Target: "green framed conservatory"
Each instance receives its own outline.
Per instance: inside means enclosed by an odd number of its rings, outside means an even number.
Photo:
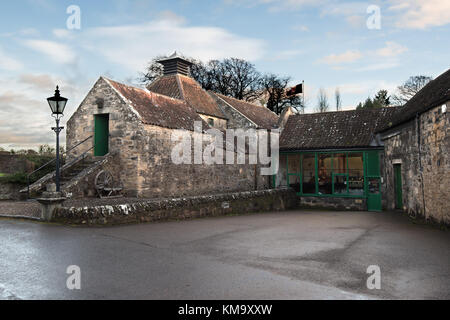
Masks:
[[[317,151],[308,151],[280,152],[278,174],[274,177],[274,185],[278,187],[285,186],[292,188],[296,192],[298,196],[319,197],[362,198],[367,200],[369,210],[377,211],[381,210],[381,182],[380,157],[379,152],[383,152],[383,150],[330,150],[324,151],[321,150]]]
[[[388,123],[394,108],[378,108],[367,110],[355,110],[306,114],[290,114],[287,119],[282,119],[285,124],[281,132],[280,141],[279,164],[278,172],[273,177],[273,183],[275,187],[288,187],[294,190],[303,204],[320,207],[347,208],[361,210],[382,211],[383,174],[384,145],[375,131]]]

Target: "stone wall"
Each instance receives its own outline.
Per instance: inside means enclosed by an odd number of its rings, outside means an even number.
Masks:
[[[450,147],[450,123],[448,112],[443,114],[440,106],[428,111],[420,116],[419,120],[413,120],[389,131],[384,134],[385,152],[385,177],[387,185],[387,208],[395,209],[394,163],[401,164],[402,180],[403,210],[411,214],[416,214],[435,221],[450,224],[450,157],[449,153]],[[418,135],[420,135],[420,154]],[[447,101],[447,110],[450,106]]]
[[[118,172],[120,172],[120,159],[117,153],[110,153],[104,159],[94,163],[81,172],[69,182],[63,186],[63,190],[67,198],[75,199],[89,197],[98,197],[97,191],[95,185],[95,181],[97,174],[104,170],[113,173],[114,183],[115,183],[114,187],[120,187],[121,183]]]
[[[215,122],[214,123],[213,127],[219,129],[223,129],[224,131],[227,127],[227,120],[225,119],[220,118],[208,115],[203,114],[199,114],[199,115],[207,124],[211,123],[209,121],[209,119],[211,119]]]
[[[358,199],[354,198],[330,197],[307,197],[303,196],[299,197],[300,203],[300,208],[312,208],[323,209],[342,210],[367,211],[367,199],[363,198]]]
[[[32,172],[34,169],[34,163],[27,160],[24,156],[20,155],[12,154],[8,152],[0,152],[0,173],[8,174],[12,174],[20,172]]]
[[[175,130],[152,125],[143,124],[138,115],[122,101],[120,97],[103,78],[100,78],[67,123],[67,144],[68,148],[80,142],[94,134],[94,114],[109,114],[109,128],[110,132],[109,145],[109,151],[117,155],[113,176],[121,182],[124,188],[124,194],[131,197],[154,198],[161,198],[179,196],[189,196],[216,193],[245,191],[266,189],[270,187],[270,176],[260,176],[259,166],[246,164],[240,165],[174,164],[171,159],[171,152],[176,143],[171,141],[171,135]],[[93,138],[86,143],[82,145],[69,154],[69,161],[93,146]],[[198,133],[188,131],[187,134],[193,137]],[[209,141],[205,141],[203,145],[207,145]],[[98,103],[100,98],[103,103]]]
[[[67,147],[68,149],[87,138],[94,135],[94,115],[99,114],[109,114],[109,152],[118,152],[118,159],[120,166],[113,174],[116,179],[120,180],[125,187],[129,195],[137,195],[137,152],[142,146],[144,142],[144,138],[142,135],[142,123],[138,115],[123,102],[118,95],[104,79],[100,78],[91,90],[67,123]],[[75,158],[88,149],[92,148],[94,142],[92,138],[88,142],[73,150],[68,156],[69,160]]]
[[[19,200],[22,198],[20,194],[20,189],[23,188],[23,185],[10,183],[0,183],[0,200]]]
[[[209,93],[212,98],[216,101],[219,107],[222,111],[228,118],[228,128],[235,129],[240,129],[257,128],[256,124],[232,107],[227,103],[217,96],[211,93]]]
[[[182,198],[154,200],[129,204],[78,208],[73,207],[69,208],[63,207],[55,210],[52,221],[73,224],[100,225],[106,225],[130,223],[149,222],[174,219],[186,219],[210,216],[218,216],[230,214],[242,214],[256,212],[281,211],[298,207],[298,199],[293,191],[288,189],[274,189],[270,190],[212,195]]]
[[[138,170],[138,196],[147,197],[188,196],[206,194],[217,192],[219,193],[269,189],[271,176],[261,176],[260,171],[260,165],[248,165],[248,156],[245,164],[201,164],[174,164],[171,158],[171,153],[177,142],[171,140],[173,130],[145,124],[145,142],[141,145],[136,162]],[[185,133],[193,141],[200,133],[186,131]],[[207,146],[213,140],[207,140],[208,136],[203,135],[203,147]],[[195,151],[192,145],[191,154],[193,159]]]

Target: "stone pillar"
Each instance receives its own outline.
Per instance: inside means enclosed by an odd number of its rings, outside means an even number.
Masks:
[[[46,191],[42,193],[42,197],[36,200],[41,204],[41,220],[47,221],[51,221],[53,214],[54,210],[61,207],[66,198],[62,196],[62,192],[56,192],[56,184],[52,183],[46,186]]]

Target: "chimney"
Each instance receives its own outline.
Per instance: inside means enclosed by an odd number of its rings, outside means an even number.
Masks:
[[[181,56],[177,54],[176,50],[172,55],[167,58],[162,59],[157,61],[157,62],[162,64],[164,69],[164,75],[179,74],[187,76],[190,76],[190,67],[192,63]]]

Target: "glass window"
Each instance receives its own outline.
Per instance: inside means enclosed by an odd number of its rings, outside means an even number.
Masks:
[[[300,163],[301,155],[299,154],[289,154],[288,157],[288,173],[291,174],[300,174]]]
[[[295,190],[295,192],[299,193],[300,191],[300,176],[298,175],[289,175],[288,180],[289,178],[289,187],[290,187]]]
[[[334,175],[334,194],[347,194],[347,186],[348,182],[347,175]]]
[[[304,154],[302,157],[302,174],[303,180],[302,182],[303,194],[315,194],[316,192],[315,177],[316,177],[315,172],[315,154]]]
[[[344,153],[340,154],[333,154],[333,173],[336,174],[343,174],[347,173],[347,163],[346,154]]]
[[[364,181],[363,158],[363,153],[348,153],[348,169],[349,177],[348,181],[349,185],[349,194],[354,195],[364,195]]]
[[[332,192],[332,155],[330,154],[318,154],[318,174],[319,190],[319,194],[331,194]]]
[[[208,123],[212,128],[214,125],[214,119],[210,118],[208,118]]]

